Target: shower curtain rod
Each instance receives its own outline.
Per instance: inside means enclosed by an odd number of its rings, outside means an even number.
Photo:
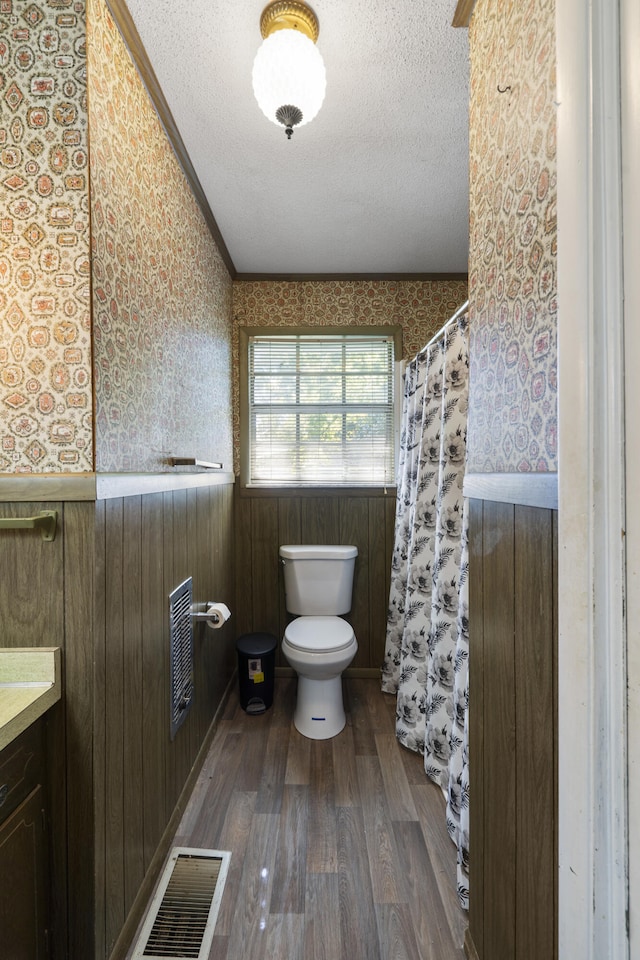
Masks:
[[[431,345],[438,341],[444,334],[449,325],[455,321],[468,308],[469,300],[468,300],[463,303],[445,323],[442,327],[415,356],[419,357],[423,355]]]

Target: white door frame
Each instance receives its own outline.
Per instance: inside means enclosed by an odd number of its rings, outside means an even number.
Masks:
[[[621,106],[622,128],[625,332],[625,358],[628,374],[625,379],[626,408],[629,413],[626,426],[626,487],[628,494],[626,503],[628,724],[629,898],[630,958],[640,957],[640,580],[640,394],[640,238],[640,60],[637,55],[640,38],[640,3],[636,0],[624,0],[621,4]]]
[[[619,15],[638,0],[556,0],[558,157],[559,547],[559,960],[628,960],[627,682],[625,600],[625,484],[623,250]]]

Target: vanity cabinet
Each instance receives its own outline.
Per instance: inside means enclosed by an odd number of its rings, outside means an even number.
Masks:
[[[0,753],[0,940],[3,960],[44,960],[48,955],[49,906],[48,901],[48,855],[46,835],[46,816],[44,796],[44,770],[43,725],[37,721]]]

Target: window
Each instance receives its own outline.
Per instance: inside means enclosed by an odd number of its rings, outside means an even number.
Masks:
[[[344,486],[395,484],[395,341],[397,334],[393,329],[361,328],[355,332],[326,332],[308,328],[304,333],[287,329],[275,331],[245,331],[246,381],[242,387],[245,397],[246,422],[243,426],[244,478],[247,485]]]

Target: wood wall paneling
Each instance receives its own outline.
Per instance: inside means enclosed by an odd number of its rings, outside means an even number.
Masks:
[[[108,956],[137,895],[189,775],[233,669],[228,627],[214,633],[200,624],[194,634],[194,676],[196,691],[191,711],[172,742],[169,731],[169,641],[168,596],[186,577],[193,576],[195,602],[214,599],[213,571],[227,570],[222,588],[230,588],[233,573],[231,528],[232,492],[223,487],[195,488],[105,501],[105,561],[106,673],[105,730],[107,745],[104,896],[106,905],[106,952],[96,956]]]
[[[31,516],[44,509],[58,510],[58,532],[53,542],[43,541],[37,529],[0,532],[0,615],[4,646],[61,646],[63,697],[46,715],[47,801],[50,822],[49,837],[51,868],[52,948],[58,956],[86,956],[94,935],[93,895],[92,743],[93,703],[92,691],[93,527],[93,504],[33,501],[0,504],[0,516]],[[67,820],[73,818],[78,824],[72,832],[67,829]]]
[[[193,601],[198,602],[203,598],[200,565],[198,561],[200,543],[197,525],[197,490],[187,492],[184,536],[187,550],[186,564],[187,576],[191,576],[193,583]],[[197,644],[196,622],[194,621],[193,651],[194,663],[193,681],[194,685],[193,698],[187,719],[188,745],[186,752],[189,771],[195,759],[200,741],[200,725],[199,706],[195,688],[196,676],[200,671],[201,648]]]
[[[385,498],[385,512],[384,516],[385,528],[385,577],[383,590],[384,608],[384,628],[385,638],[381,639],[380,648],[381,657],[379,662],[381,666],[383,662],[386,638],[386,623],[391,582],[391,562],[395,541],[395,531],[396,497],[391,498]]]
[[[557,714],[556,646],[557,642],[557,514],[549,509],[472,500],[470,518],[470,674],[471,870],[471,888],[469,955],[485,960],[544,960],[557,956],[557,747],[554,718]]]
[[[278,545],[302,543],[302,529],[301,502],[300,498],[292,497],[280,497],[278,501],[279,529],[279,535],[283,543]]]
[[[309,543],[328,544],[340,542],[340,513],[341,503],[338,498],[330,497],[311,497],[301,499],[301,543]]]
[[[197,554],[193,560],[193,570],[199,572],[198,587],[193,589],[196,602],[217,601],[225,602],[231,611],[231,618],[225,626],[214,631],[201,622],[194,630],[195,680],[196,690],[192,721],[192,732],[199,729],[198,746],[207,732],[217,707],[225,691],[228,679],[235,668],[235,630],[237,611],[233,589],[235,564],[233,554],[233,487],[210,487],[205,496],[199,491],[196,500],[196,526],[194,541],[197,545]]]
[[[105,611],[106,615],[105,644],[105,781],[104,785],[105,803],[105,913],[105,941],[107,956],[111,950],[126,917],[123,837],[125,828],[124,781],[125,730],[124,721],[125,700],[123,679],[124,669],[123,561],[124,557],[123,528],[123,500],[107,500],[105,508]]]
[[[369,664],[382,666],[384,659],[389,591],[389,587],[392,547],[392,538],[388,536],[387,513],[388,501],[380,498],[368,498],[368,578],[369,652]]]
[[[469,646],[469,668],[473,683],[473,693],[469,697],[469,756],[472,800],[470,804],[469,853],[470,891],[469,914],[469,927],[472,943],[479,960],[484,960],[484,846],[482,840],[484,832],[484,728],[483,724],[484,706],[484,668],[483,559],[484,550],[482,517],[484,504],[479,500],[470,500],[469,571],[469,624],[473,639]]]
[[[517,731],[516,781],[517,799],[516,956],[521,957],[552,957],[554,948],[554,884],[548,868],[554,863],[554,767],[553,681],[551,641],[553,636],[553,598],[552,511],[523,507],[515,507],[515,594],[517,601],[515,612],[516,717]]]
[[[554,734],[553,749],[553,843],[554,847],[553,874],[553,959],[557,960],[558,954],[558,919],[559,915],[558,900],[559,885],[558,880],[560,867],[559,858],[558,827],[559,820],[558,811],[558,783],[559,779],[558,768],[558,732],[559,728],[558,719],[559,702],[558,695],[558,644],[559,640],[558,625],[558,586],[559,582],[558,571],[558,510],[553,510],[553,572],[552,576],[553,594],[553,666],[553,709],[552,713]]]
[[[163,494],[163,572],[164,576],[163,595],[163,611],[162,626],[163,640],[162,644],[163,654],[163,675],[166,683],[166,678],[170,677],[170,635],[167,611],[168,607],[168,596],[177,585],[181,582],[178,578],[180,573],[175,571],[174,538],[174,503],[173,492],[169,491]],[[167,711],[167,727],[163,733],[165,737],[165,781],[163,793],[167,811],[173,808],[177,794],[174,789],[175,779],[175,755],[173,749],[166,742],[169,736],[169,705]],[[164,696],[169,697],[169,693],[167,689]]]
[[[93,797],[94,793],[94,755],[92,737],[94,717],[93,679],[94,650],[93,637],[95,528],[94,523],[94,504],[67,501],[64,505],[63,541],[64,547],[64,607],[65,629],[64,670],[64,709],[66,713],[66,757],[64,763],[59,762],[60,738],[55,736],[56,749],[48,737],[47,754],[49,768],[48,791],[52,814],[52,838],[54,842],[52,884],[55,894],[54,956],[89,957],[94,935],[95,915],[93,889],[95,867],[93,839],[94,831]],[[62,902],[68,878],[68,915],[72,919],[62,941],[58,933],[62,920],[66,918],[66,904],[63,912]],[[56,865],[58,838],[68,849],[67,856]],[[74,829],[67,830],[67,819]]]
[[[58,531],[54,542],[43,541],[39,530],[0,530],[0,620],[3,629],[2,646],[59,646],[63,648],[63,666],[65,641],[64,628],[64,505],[59,502],[23,502],[18,504],[4,503],[0,505],[0,515],[4,517],[25,517],[35,515],[43,509],[58,511]],[[67,937],[66,844],[66,803],[64,775],[59,773],[66,768],[66,723],[65,706],[62,700],[49,711],[46,720],[46,744],[49,757],[47,788],[50,829],[48,833],[52,873],[51,908],[56,919],[52,939],[57,949],[66,951]]]
[[[278,498],[278,550],[281,545],[302,543],[302,514],[300,498],[292,497]],[[289,619],[285,605],[284,583],[283,568],[278,559],[278,605],[279,615],[277,636],[278,642],[276,654],[276,665],[286,667],[287,663],[280,649],[280,642],[283,636],[285,627]]]
[[[110,951],[134,902],[149,866],[157,861],[157,850],[233,670],[228,627],[214,633],[202,624],[197,627],[194,638],[194,675],[196,691],[191,711],[172,742],[169,731],[169,647],[168,594],[190,575],[194,581],[194,601],[214,599],[213,570],[225,570],[223,588],[230,588],[233,567],[231,530],[232,494],[222,486],[209,489],[197,488],[105,501],[105,546],[107,698],[106,703],[107,772],[113,775],[106,787],[108,808],[104,811],[107,853],[104,886],[107,915],[106,955]],[[212,531],[217,530],[217,558],[212,562]],[[120,749],[120,762],[116,757],[116,744]],[[122,876],[122,887],[113,886]]]
[[[49,839],[51,867],[52,947],[62,957],[78,944],[83,948],[94,921],[85,895],[86,881],[92,871],[90,802],[92,793],[91,778],[91,744],[86,732],[91,729],[91,657],[87,650],[90,642],[91,579],[86,577],[85,561],[93,546],[86,519],[91,516],[89,504],[67,504],[60,502],[21,502],[0,504],[0,515],[12,517],[31,516],[45,509],[58,510],[58,530],[54,542],[43,541],[39,531],[17,530],[0,532],[0,621],[3,627],[3,646],[60,646],[63,651],[63,698],[46,716],[47,802],[50,822]],[[84,815],[76,834],[70,837],[66,828],[68,815],[82,811]],[[77,910],[82,919],[73,930],[67,922],[68,912]],[[70,768],[79,771],[68,790],[65,772]],[[69,698],[67,691],[77,686],[79,696]],[[68,891],[65,878],[73,872]],[[82,849],[88,840],[88,852]]]
[[[44,541],[39,530],[0,530],[0,572],[3,588],[0,592],[0,619],[3,629],[3,646],[64,646],[63,581],[63,536],[57,535],[53,542]],[[59,502],[0,503],[0,517],[29,517],[43,510],[57,510],[61,520],[63,507]]]
[[[390,567],[390,554],[387,554],[387,543],[385,523],[385,500],[369,498],[367,504],[368,563],[367,567],[368,581],[367,588],[368,598],[367,609],[369,624],[369,663],[382,665],[384,658],[384,649],[389,593],[385,588],[387,581],[387,567]]]
[[[200,566],[198,559],[200,548],[200,539],[197,529],[197,490],[187,491],[187,499],[186,522],[184,534],[186,539],[187,553],[186,565],[187,575],[193,577],[193,600],[198,601],[202,596],[203,587],[200,577]],[[200,735],[200,724],[198,704],[195,694],[195,676],[200,670],[201,649],[196,646],[194,630],[194,695],[188,718],[189,743],[186,754],[188,762],[187,776],[194,763],[201,742]]]
[[[233,603],[237,565],[235,557],[234,540],[234,489],[229,485],[215,492],[215,509],[214,513],[216,542],[219,552],[215,570],[216,580],[212,588],[215,592],[215,599],[221,599],[229,605]],[[228,680],[236,667],[235,633],[232,619],[227,625],[215,634],[215,645],[209,646],[212,653],[209,674],[213,685],[209,699],[210,706],[219,704],[226,690]]]
[[[558,664],[558,649],[559,633],[558,624],[559,584],[558,561],[559,554],[558,545],[558,510],[552,513],[552,551],[553,565],[551,579],[553,597],[552,654],[552,666],[553,684],[552,689],[553,754],[553,808],[554,814],[553,831],[554,853],[553,886],[553,960],[557,960],[558,952],[558,943],[559,907],[558,903],[559,889],[559,848],[558,831],[559,819],[558,812],[559,808],[558,795],[559,772],[558,767],[558,734],[559,726],[558,721],[559,699]]]
[[[212,585],[215,580],[214,572],[217,566],[217,559],[214,541],[211,531],[211,506],[208,488],[196,491],[195,510],[190,513],[190,523],[189,538],[193,555],[190,565],[193,569],[194,585],[194,602],[198,603],[213,600]],[[208,628],[194,620],[194,696],[192,732],[197,744],[201,742],[206,732],[206,698],[208,681],[207,676],[208,663],[207,652],[209,645]]]
[[[238,499],[236,503],[235,516],[235,553],[236,561],[235,632],[237,637],[250,632],[254,629],[253,624],[259,622],[254,616],[253,596],[252,541],[252,505],[254,501],[250,499],[244,500]],[[277,501],[272,508],[278,510]]]
[[[349,618],[352,623],[366,624],[366,630],[358,638],[358,650],[352,663],[353,667],[368,666],[371,662],[370,597],[369,560],[370,551],[369,538],[369,501],[365,498],[351,498],[339,501],[339,530],[337,543],[350,544],[355,543],[358,547],[358,555],[355,566],[352,602]]]
[[[124,820],[124,893],[126,912],[135,897],[144,876],[143,773],[143,744],[146,731],[142,709],[143,699],[142,666],[143,649],[142,640],[142,524],[141,497],[134,496],[123,499],[123,556],[122,579],[123,635],[123,659],[124,741],[123,746],[124,768],[123,772]]]
[[[233,603],[233,486],[215,485],[103,500],[0,504],[0,516],[28,516],[42,509],[59,510],[58,534],[52,543],[43,541],[38,531],[3,531],[0,535],[0,606],[4,646],[55,645],[63,648],[63,698],[46,716],[51,848],[54,953],[69,960],[107,960],[151,863],[157,864],[160,842],[236,665],[232,624],[215,633],[203,627],[195,645],[196,696],[192,712],[172,745],[169,735],[168,593],[187,576],[193,575],[196,599],[221,599]]]
[[[67,770],[67,784],[51,780],[52,816],[62,824],[67,813],[73,828],[53,852],[54,876],[68,868],[68,956],[106,958],[128,911],[138,880],[148,867],[235,663],[234,639],[239,633],[268,629],[280,637],[287,622],[277,548],[284,542],[354,542],[360,551],[352,620],[360,645],[360,665],[379,668],[383,649],[394,514],[394,498],[360,496],[235,498],[230,485],[88,503],[2,503],[2,515],[26,515],[43,508],[61,510],[61,532],[52,544],[27,531],[2,532],[0,609],[7,645],[57,644],[64,648],[65,706],[50,712],[47,722],[51,767]],[[472,940],[481,959],[537,960],[555,948],[557,917],[555,880],[557,775],[553,717],[557,710],[556,648],[557,626],[557,518],[554,511],[472,501],[470,612],[473,631],[471,721],[472,787],[471,923]],[[183,737],[170,744],[168,729],[168,593],[187,575],[193,575],[197,600],[233,599],[232,620],[221,631],[196,630],[196,700]],[[65,944],[64,885],[56,891],[57,945]],[[311,831],[310,857],[336,857]],[[238,562],[237,593],[232,597],[235,552]],[[491,842],[478,848],[479,828]],[[541,922],[524,910],[531,903]],[[542,736],[532,742],[531,728]]]
[[[484,622],[484,732],[485,754],[484,783],[484,840],[485,844],[484,873],[484,946],[486,958],[515,958],[515,918],[516,772],[516,740],[514,636],[514,541],[513,506],[485,501],[483,520],[484,555],[483,596]],[[492,762],[486,763],[487,749],[490,743]],[[492,851],[491,859],[487,858],[487,848]]]
[[[142,689],[142,714],[144,729],[142,756],[142,807],[144,811],[143,837],[144,867],[148,868],[161,837],[169,812],[165,796],[165,745],[168,738],[169,714],[165,669],[164,626],[166,601],[163,586],[164,567],[163,560],[163,494],[153,494],[142,498],[141,519],[141,598],[143,614],[141,623]]]
[[[106,916],[106,833],[105,829],[106,809],[106,632],[107,615],[106,594],[106,509],[107,501],[100,501],[95,504],[94,616],[93,639],[94,665],[92,693],[94,705],[93,733],[94,804],[93,809],[95,826],[93,842],[95,870],[95,878],[92,893],[95,917],[94,932],[94,950],[86,953],[89,958],[92,954],[97,959],[105,956]],[[67,696],[72,696],[72,690],[67,690]]]
[[[279,636],[279,596],[278,559],[277,547],[274,554],[274,546],[278,539],[278,504],[265,499],[256,499],[252,503],[251,551],[252,555],[251,582],[252,605],[255,623],[262,625],[256,628]]]

